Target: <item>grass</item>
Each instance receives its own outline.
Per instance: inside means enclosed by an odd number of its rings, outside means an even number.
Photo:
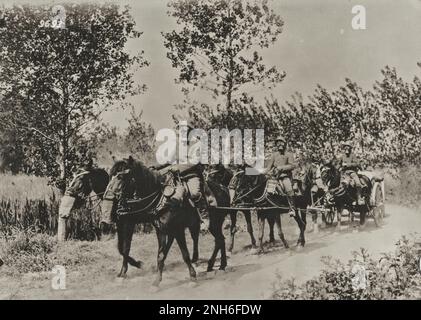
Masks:
[[[14,228],[24,231],[29,231],[37,233],[45,233],[49,235],[55,235],[57,231],[57,222],[60,197],[58,190],[48,185],[48,179],[41,177],[23,175],[8,175],[2,174],[0,177],[0,238],[11,237]],[[98,232],[98,209],[93,212],[84,208],[75,211],[69,220],[69,236],[74,239],[89,240],[96,240]],[[93,206],[91,203],[88,207]]]
[[[48,179],[43,177],[38,177],[25,175],[21,174],[17,175],[4,174],[0,174],[0,199],[15,200],[43,200],[48,198],[54,195],[58,196],[58,191],[52,187],[48,185]]]

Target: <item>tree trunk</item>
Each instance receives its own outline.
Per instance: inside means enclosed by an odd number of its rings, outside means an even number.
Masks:
[[[63,196],[67,185],[67,180],[66,182],[67,177],[66,172],[66,144],[62,142],[59,145],[59,154],[56,160],[59,166],[60,170],[60,182],[59,189],[61,193],[62,197]],[[66,239],[67,227],[67,218],[61,217],[60,218],[60,214],[58,218],[58,222],[57,237],[58,241],[65,241]]]

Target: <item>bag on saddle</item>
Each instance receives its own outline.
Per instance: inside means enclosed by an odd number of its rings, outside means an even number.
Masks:
[[[181,206],[187,193],[186,187],[182,181],[171,172],[168,172],[165,177],[162,187],[162,195],[160,200],[155,210],[156,212],[160,212],[165,208],[172,207],[172,208]]]
[[[271,195],[278,194],[278,188],[279,184],[277,180],[273,178],[269,178],[267,181],[266,185],[265,192],[266,193]]]

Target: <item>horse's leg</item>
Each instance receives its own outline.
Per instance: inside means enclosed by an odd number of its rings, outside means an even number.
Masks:
[[[267,213],[266,216],[268,221],[269,227],[269,241],[272,245],[273,244],[275,243],[274,230],[275,219],[272,213]]]
[[[253,228],[251,218],[251,212],[249,211],[244,211],[244,216],[246,220],[247,226],[247,230],[249,234],[250,234],[252,247],[255,248],[256,246],[256,240],[253,233]]]
[[[342,213],[344,209],[342,206],[339,206],[337,211],[337,222],[336,231],[340,231],[341,229],[341,223]]]
[[[362,206],[361,205],[360,216],[360,227],[363,228],[365,227],[366,217],[367,213],[367,209],[366,205]]]
[[[225,218],[225,215],[222,215],[223,218],[220,218],[220,221],[218,220],[217,230],[219,231],[219,236],[218,238],[220,242],[219,248],[220,246],[221,257],[220,270],[225,270],[225,269],[227,265],[227,258],[226,249],[225,238],[223,232],[223,226]]]
[[[189,229],[193,242],[193,248],[192,263],[194,263],[198,261],[199,257],[199,247],[198,247],[200,231],[200,222],[199,220],[197,224],[196,221],[194,223]],[[197,215],[194,216],[197,217]]]
[[[184,230],[181,230],[181,231],[177,233],[176,237],[175,237],[180,249],[184,261],[187,265],[189,270],[190,278],[192,280],[196,280],[196,272],[194,268],[190,259],[190,257],[186,241]]]
[[[141,262],[136,261],[129,256],[131,245],[132,238],[134,230],[134,226],[135,224],[129,221],[122,221],[118,223],[118,247],[119,253],[123,256],[123,260],[122,267],[117,277],[125,277],[127,272],[129,263],[134,266],[140,268],[141,266]]]
[[[230,217],[231,221],[230,230],[230,244],[228,250],[231,253],[233,249],[234,245],[235,234],[237,231],[236,225],[237,219],[237,212],[235,211],[230,211]]]
[[[281,215],[278,213],[274,213],[275,218],[274,219],[278,229],[278,235],[284,246],[287,250],[289,247],[288,243],[286,240],[283,231],[282,232]]]
[[[297,245],[304,246],[305,242],[304,238],[305,224],[305,223],[302,218],[301,210],[297,209],[295,212],[295,214],[294,218],[296,221],[299,227],[300,233],[299,238],[297,241]]]
[[[168,235],[168,236],[157,230],[158,245],[157,264],[157,275],[152,285],[157,287],[160,283],[162,280],[162,275],[166,258],[171,247],[173,242],[174,238],[172,235]]]
[[[301,245],[304,246],[305,246],[305,232],[307,224],[307,214],[306,210],[298,209],[300,215],[301,213],[301,220],[303,223],[303,228],[302,228],[300,236],[301,240]]]
[[[207,272],[212,271],[216,258],[218,251],[221,251],[221,261],[220,270],[225,270],[227,263],[226,253],[225,246],[225,240],[222,229],[224,220],[224,215],[218,215],[218,213],[214,215],[210,214],[210,225],[209,229],[214,238],[215,242],[214,249],[212,254],[208,262]]]
[[[264,251],[263,244],[264,231],[265,221],[265,214],[260,212],[261,213],[257,212],[258,219],[259,237],[258,236],[259,244],[259,252],[263,252]]]

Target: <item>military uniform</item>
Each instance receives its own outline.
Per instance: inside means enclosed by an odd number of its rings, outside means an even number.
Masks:
[[[347,143],[343,146],[351,148],[351,152],[349,154],[343,153],[338,158],[341,169],[341,171],[347,174],[351,178],[355,185],[357,192],[357,200],[360,205],[364,204],[364,200],[361,195],[362,190],[363,186],[357,173],[361,168],[359,160],[352,152],[352,147],[350,143]]]
[[[159,170],[162,175],[169,171],[177,171],[186,182],[190,197],[198,211],[202,220],[208,218],[208,205],[204,193],[204,189],[200,167],[201,154],[200,143],[195,143],[198,141],[192,141],[187,145],[188,159],[188,163],[178,164],[165,164],[155,168]],[[175,145],[173,150],[171,150],[170,163],[176,162],[177,156],[177,149]]]
[[[271,154],[267,160],[265,165],[266,171],[272,175],[277,179],[282,190],[286,195],[291,210],[290,215],[295,214],[296,207],[294,197],[294,192],[292,184],[292,172],[297,166],[293,157],[292,153],[279,151],[276,151]],[[285,140],[282,138],[278,138],[277,141],[285,144]]]

